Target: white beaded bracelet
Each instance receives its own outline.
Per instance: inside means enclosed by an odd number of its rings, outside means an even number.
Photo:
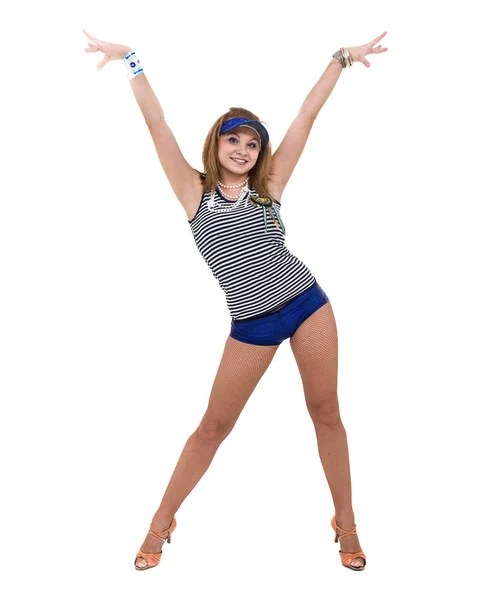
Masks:
[[[123,60],[126,70],[129,81],[144,71],[140,64],[140,60],[134,51],[130,51],[127,55],[124,56]]]

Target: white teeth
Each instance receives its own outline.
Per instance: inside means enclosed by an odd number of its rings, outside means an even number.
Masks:
[[[246,161],[245,160],[237,159],[233,158],[232,160],[234,160],[234,161],[239,163],[240,164],[245,164]]]

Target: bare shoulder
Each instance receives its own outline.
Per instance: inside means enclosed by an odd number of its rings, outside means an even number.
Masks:
[[[197,213],[203,193],[203,184],[198,174],[196,173],[197,176],[192,179],[190,183],[186,188],[183,197],[179,199],[186,213],[188,221],[192,219]],[[274,199],[281,203],[281,199],[284,188],[283,184],[274,176],[270,176],[267,181],[267,188]]]
[[[193,219],[197,212],[200,204],[203,192],[203,185],[199,175],[195,172],[196,177],[193,177],[191,181],[184,191],[183,195],[179,200],[185,210],[188,220]]]
[[[279,180],[276,176],[270,175],[267,181],[267,187],[271,194],[274,199],[281,203],[281,199],[284,188],[283,184]]]

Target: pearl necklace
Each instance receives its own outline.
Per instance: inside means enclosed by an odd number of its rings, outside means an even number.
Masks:
[[[251,190],[245,184],[241,191],[238,199],[233,203],[228,203],[232,205],[222,208],[217,208],[219,206],[215,200],[215,190],[211,190],[209,199],[207,202],[207,207],[210,212],[226,213],[231,211],[241,204],[244,198],[245,200],[245,207],[248,201],[247,199]]]
[[[239,187],[243,187],[249,179],[249,177],[247,177],[243,182],[237,185],[231,186],[226,185],[221,182],[217,179],[217,185],[222,188],[230,189],[239,188]],[[236,200],[241,196],[242,192],[242,191],[236,196],[230,196],[222,189],[222,194],[228,199],[232,200]]]

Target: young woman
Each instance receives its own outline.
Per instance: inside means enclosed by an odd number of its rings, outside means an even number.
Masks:
[[[280,215],[282,193],[302,152],[316,117],[332,91],[343,69],[358,61],[369,67],[366,55],[385,52],[387,48],[375,47],[387,32],[364,45],[337,51],[321,77],[306,98],[282,142],[273,154],[267,130],[254,113],[242,108],[232,108],[216,120],[209,132],[203,147],[203,173],[191,167],[184,158],[137,57],[130,47],[102,41],[83,30],[90,40],[86,52],[103,52],[104,56],[97,69],[116,59],[123,59],[132,89],[153,139],[160,161],[175,194],[184,208],[196,245],[224,291],[232,323],[204,416],[186,443],[143,544],[135,559],[135,568],[144,570],[157,565],[161,559],[163,542],[169,541],[176,526],[175,513],[206,471],[220,445],[232,430],[248,399],[271,362],[280,344],[288,338],[301,375],[307,407],[314,424],[320,458],[331,492],[335,509],[331,524],[335,532],[335,542],[340,541],[340,557],[343,565],[354,570],[363,570],[367,561],[358,541],[352,504],[349,458],[346,433],[340,417],[337,393],[338,346],[336,324],[330,301],[308,268],[284,246],[285,228]]]

